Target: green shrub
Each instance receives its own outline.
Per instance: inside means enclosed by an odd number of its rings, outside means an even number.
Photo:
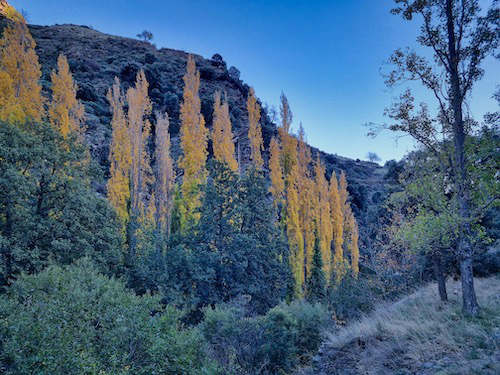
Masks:
[[[0,331],[2,338],[2,345],[0,349],[0,372],[11,374],[191,374],[208,373],[209,369],[204,358],[202,337],[196,329],[184,329],[179,321],[180,313],[171,307],[162,308],[157,298],[149,295],[137,296],[128,290],[121,281],[101,275],[88,259],[82,259],[74,265],[64,267],[50,266],[45,271],[33,276],[22,275],[7,291],[7,295],[0,300]]]
[[[318,349],[322,339],[321,334],[329,322],[327,309],[319,304],[312,305],[305,301],[296,301],[289,305],[282,304],[274,308],[263,316],[250,317],[246,315],[247,308],[239,304],[228,304],[205,309],[205,319],[201,325],[201,331],[209,344],[211,356],[218,362],[227,374],[283,374],[291,373],[297,365],[307,363],[310,358]]]
[[[375,280],[362,278],[356,279],[349,275],[342,279],[339,285],[331,284],[328,289],[328,304],[329,308],[333,313],[337,319],[343,320],[359,318],[362,314],[371,311],[374,307],[376,302],[381,299],[377,291],[378,287]]]

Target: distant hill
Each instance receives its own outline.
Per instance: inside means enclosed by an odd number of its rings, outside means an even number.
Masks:
[[[42,68],[42,83],[44,90],[48,92],[51,71],[55,66],[58,55],[62,53],[67,56],[71,70],[79,87],[77,95],[85,105],[88,141],[93,155],[106,172],[108,168],[108,152],[111,134],[110,122],[111,114],[105,94],[117,76],[125,89],[134,83],[137,71],[143,68],[150,85],[149,92],[155,110],[167,111],[171,119],[171,130],[174,157],[179,156],[179,113],[183,90],[182,78],[185,72],[187,52],[165,48],[157,49],[152,43],[102,33],[89,27],[65,24],[49,26],[30,25],[30,30],[37,43],[37,50]],[[227,93],[235,141],[239,142],[240,157],[243,167],[249,164],[250,149],[247,135],[248,125],[246,102],[249,86],[239,78],[239,71],[233,67],[228,67],[222,57],[217,54],[209,59],[194,55],[201,77],[200,94],[203,115],[209,128],[212,122],[213,96],[215,89]],[[353,210],[361,226],[361,247],[369,247],[367,227],[376,217],[386,188],[384,177],[386,170],[374,163],[328,154],[311,147],[314,158],[320,151],[320,157],[325,162],[328,177],[334,169],[338,173],[346,170]],[[264,159],[268,159],[268,148],[271,137],[277,134],[277,127],[264,107],[261,122],[265,148]],[[0,16],[0,28],[8,22]],[[97,186],[98,190],[104,193],[104,186]]]

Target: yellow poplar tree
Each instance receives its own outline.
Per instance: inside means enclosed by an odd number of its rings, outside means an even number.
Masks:
[[[348,264],[344,257],[344,253],[343,249],[348,246],[351,239],[352,231],[352,225],[354,217],[351,210],[348,200],[348,196],[346,175],[343,170],[340,175],[338,186],[338,193],[342,219],[342,246],[339,250],[339,255],[336,259],[335,267],[336,277],[336,281],[338,284],[347,272]]]
[[[151,198],[152,204],[154,211],[153,215],[158,233],[168,234],[170,230],[171,216],[173,201],[173,190],[175,178],[173,161],[170,154],[170,147],[171,143],[169,131],[169,118],[167,113],[156,113],[157,118],[155,136],[155,154],[154,152],[155,164],[153,194]]]
[[[346,216],[347,218],[346,213],[348,205],[348,198],[347,183],[346,176],[344,171],[341,171],[339,182],[339,191],[340,205],[345,218]]]
[[[199,185],[205,181],[206,175],[207,141],[208,132],[206,128],[204,119],[200,112],[201,110],[201,105],[198,92],[200,84],[200,75],[196,68],[194,58],[190,55],[187,62],[187,71],[183,78],[185,86],[183,96],[183,102],[181,106],[181,126],[180,130],[181,146],[183,151],[183,155],[179,163],[184,172],[182,186],[183,200],[181,209],[183,218],[182,226],[193,220],[195,221],[199,219],[199,214],[195,213],[196,208],[200,206],[200,196]]]
[[[333,237],[335,253],[334,252],[333,266],[337,276],[339,274],[342,272],[340,270],[343,263],[343,231],[344,221],[343,212],[340,199],[338,183],[335,172],[333,172],[330,181],[330,187],[329,192],[330,196],[331,218],[333,229]]]
[[[130,87],[127,91],[128,113],[128,124],[131,148],[131,166],[130,171],[131,203],[131,212],[138,218],[144,214],[144,196],[147,184],[150,180],[151,175],[147,144],[150,133],[150,125],[148,117],[151,113],[152,106],[148,94],[148,83],[142,69],[137,73],[135,87]]]
[[[229,114],[229,109],[227,99],[223,102],[221,102],[221,93],[217,90],[214,95],[213,124],[212,132],[213,150],[215,159],[223,163],[226,163],[232,171],[236,172],[238,169],[238,164],[234,156],[235,149],[233,139]]]
[[[295,282],[295,289],[297,294],[301,295],[303,291],[304,277],[304,263],[305,259],[304,248],[304,242],[300,220],[299,184],[300,182],[298,160],[298,146],[297,139],[290,133],[292,120],[292,114],[286,96],[282,93],[280,98],[281,102],[280,108],[281,120],[281,125],[278,130],[282,146],[280,162],[285,185],[286,202],[285,219],[286,229],[290,252],[290,263]]]
[[[4,121],[13,122],[20,121],[20,119],[24,119],[24,112],[18,100],[15,98],[13,85],[12,80],[8,74],[4,71],[0,71],[0,121]]]
[[[304,282],[304,245],[303,236],[300,225],[299,208],[300,207],[297,183],[298,177],[298,170],[296,165],[294,165],[291,170],[286,182],[286,194],[287,198],[286,207],[286,221],[287,237],[290,249],[290,263],[295,282],[296,292],[299,296],[302,295]]]
[[[49,119],[51,123],[65,138],[71,133],[77,134],[82,137],[83,131],[82,125],[84,116],[84,108],[80,101],[76,99],[77,87],[73,80],[66,57],[62,54],[58,56],[57,65],[57,71],[51,72],[52,92],[52,100],[49,106]]]
[[[261,169],[264,163],[263,161],[261,152],[263,148],[263,142],[261,128],[259,123],[261,114],[261,109],[256,99],[254,89],[250,87],[247,102],[247,109],[248,113],[249,125],[248,135],[250,143],[251,151],[251,158],[253,163],[257,169]]]
[[[129,135],[128,123],[124,111],[124,98],[120,86],[119,78],[115,78],[114,84],[107,94],[107,98],[110,103],[112,114],[111,127],[112,125],[112,138],[110,146],[109,158],[110,162],[110,178],[107,184],[107,192],[108,198],[111,204],[116,210],[124,225],[128,220],[129,216],[128,209],[128,203],[130,199],[130,179],[129,181],[131,162],[131,139]]]
[[[271,182],[270,191],[273,197],[275,205],[277,205],[283,201],[284,197],[284,193],[285,187],[284,183],[283,174],[280,162],[281,156],[281,148],[278,140],[274,136],[270,143],[270,157],[269,162],[270,178]]]
[[[323,264],[323,270],[328,281],[329,279],[331,268],[331,244],[333,235],[332,231],[330,205],[328,183],[325,174],[325,169],[318,155],[318,158],[315,166],[316,188],[316,193],[318,198],[317,221],[317,235],[319,236],[320,248]]]
[[[310,272],[314,250],[315,235],[314,233],[315,227],[314,216],[315,204],[314,186],[309,167],[312,161],[310,149],[306,142],[304,127],[300,124],[298,135],[298,188],[300,209],[299,210],[300,224],[304,241],[305,263],[305,277],[307,278]]]
[[[9,105],[0,109],[0,115],[2,119],[7,119],[14,122],[23,123],[29,121],[33,121],[37,122],[41,121],[44,115],[44,103],[39,82],[41,75],[40,65],[35,50],[36,43],[32,37],[25,22],[21,17],[18,22],[14,22],[6,27],[3,32],[3,36],[0,40],[0,72],[4,72],[0,75],[2,91],[0,94],[0,100]]]

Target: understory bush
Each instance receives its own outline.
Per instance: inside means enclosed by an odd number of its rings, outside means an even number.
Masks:
[[[205,319],[201,326],[201,330],[209,345],[209,351],[212,357],[217,360],[224,370],[224,374],[282,374],[289,373],[300,364],[306,363],[317,350],[322,340],[322,333],[329,323],[328,313],[325,307],[319,304],[310,304],[304,301],[299,300],[289,304],[281,304],[262,316],[247,316],[244,304],[227,304],[205,309]]]
[[[125,287],[122,281],[102,276],[88,259],[82,259],[72,266],[51,266],[37,275],[21,275],[0,299],[0,373],[21,375],[26,374],[163,374],[192,374],[215,373],[205,359],[203,338],[197,329],[185,329],[180,322],[180,312],[174,308],[161,306],[158,297],[149,295],[137,296]]]

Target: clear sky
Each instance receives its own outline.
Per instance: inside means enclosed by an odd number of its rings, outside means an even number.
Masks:
[[[366,137],[367,129],[362,125],[368,122],[385,122],[383,111],[406,85],[392,90],[385,89],[380,69],[393,50],[399,47],[416,46],[417,24],[404,22],[389,13],[393,0],[385,0],[151,0],[9,0],[14,7],[27,10],[29,23],[46,25],[68,23],[89,25],[102,32],[131,37],[145,29],[153,32],[156,46],[185,50],[209,58],[215,53],[221,54],[229,66],[234,65],[241,71],[241,78],[255,88],[257,96],[270,105],[277,105],[281,90],[287,95],[294,115],[294,129],[301,120],[306,131],[309,143],[325,151],[353,158],[365,159],[367,151],[374,151],[384,160],[401,158],[414,145],[406,138],[396,140],[394,133],[381,134],[375,139]],[[469,104],[471,111],[476,118],[481,118],[485,112],[497,110],[497,105],[491,97],[500,80],[500,64],[491,58],[485,64],[487,73],[484,79],[477,85]],[[429,99],[423,91],[417,91],[418,98]],[[487,6],[491,1],[483,0]]]

